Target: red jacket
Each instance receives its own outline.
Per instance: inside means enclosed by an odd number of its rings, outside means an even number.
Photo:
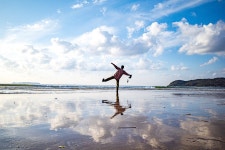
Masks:
[[[122,76],[124,74],[129,76],[131,74],[129,74],[125,71],[122,69],[118,67],[114,64],[112,62],[112,64],[117,70],[117,71],[114,75],[114,77],[118,82],[119,80]]]

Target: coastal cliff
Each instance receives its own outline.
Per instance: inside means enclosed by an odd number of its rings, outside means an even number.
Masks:
[[[168,86],[190,86],[205,87],[209,86],[214,87],[225,87],[225,78],[215,78],[213,79],[198,79],[186,81],[182,80],[176,80],[170,83]]]

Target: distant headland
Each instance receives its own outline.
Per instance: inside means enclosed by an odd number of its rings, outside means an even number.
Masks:
[[[182,80],[176,80],[172,82],[168,85],[169,87],[174,86],[189,86],[204,87],[225,87],[225,78],[220,77],[222,78],[206,79],[198,79],[186,81]]]

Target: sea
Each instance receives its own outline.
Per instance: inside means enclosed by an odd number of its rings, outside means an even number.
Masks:
[[[23,84],[4,84],[0,85],[0,94],[40,94],[63,93],[67,93],[87,90],[85,91],[92,90],[111,90],[115,89],[115,86],[111,85],[107,86],[97,85],[68,85],[62,84],[64,85],[50,84],[39,84],[35,85]],[[120,89],[123,90],[150,90],[155,89],[158,87],[150,86],[121,86]],[[160,88],[159,86],[158,88]]]
[[[190,149],[194,150],[205,149],[215,149],[222,150],[225,146],[225,88],[219,87],[177,87],[155,86],[121,86],[117,94],[115,86],[88,85],[77,85],[29,84],[0,84],[0,150],[48,150],[63,149],[72,150],[77,149],[81,150],[94,149],[119,149],[128,150],[133,149],[138,150],[142,149],[146,150],[167,149]]]
[[[103,90],[115,90],[116,88],[115,86],[111,85],[77,85],[57,84],[10,84],[0,84],[0,94],[43,94],[62,93],[67,93],[85,91],[91,91],[95,90],[99,91]],[[182,86],[181,87],[177,86],[172,87],[164,86],[123,86],[123,85],[118,89],[123,90],[168,90],[187,91],[192,91],[211,92],[222,92],[222,94],[225,90],[225,87],[199,87],[189,86],[191,87],[185,86],[186,87]]]

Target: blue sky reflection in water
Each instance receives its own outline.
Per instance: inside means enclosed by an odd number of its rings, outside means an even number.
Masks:
[[[98,85],[103,77],[111,75],[114,70],[110,63],[113,62],[119,66],[123,64],[128,72],[133,73],[133,79],[128,83],[132,85],[168,85],[172,80],[181,79],[187,80],[199,78],[225,77],[225,44],[225,17],[224,13],[225,7],[225,0],[165,0],[125,0],[121,1],[109,0],[69,0],[65,1],[59,0],[50,1],[42,0],[35,1],[25,0],[1,0],[0,5],[0,71],[1,83],[22,82],[39,82],[45,84],[73,84]],[[126,84],[125,78],[120,84]]]
[[[87,149],[85,148],[100,149],[108,148],[115,149],[165,149],[169,148],[178,149],[220,149],[225,146],[225,134],[223,129],[225,124],[224,116],[225,108],[224,89],[192,89],[134,90],[121,90],[119,95],[120,105],[123,106],[131,105],[131,108],[127,109],[122,115],[118,115],[110,119],[116,110],[111,106],[101,101],[106,100],[116,102],[116,95],[114,90],[100,90],[81,90],[68,93],[67,91],[51,91],[53,94],[1,94],[0,112],[0,140],[1,149],[13,148],[30,149],[55,149],[60,146],[64,146],[68,149]]]

